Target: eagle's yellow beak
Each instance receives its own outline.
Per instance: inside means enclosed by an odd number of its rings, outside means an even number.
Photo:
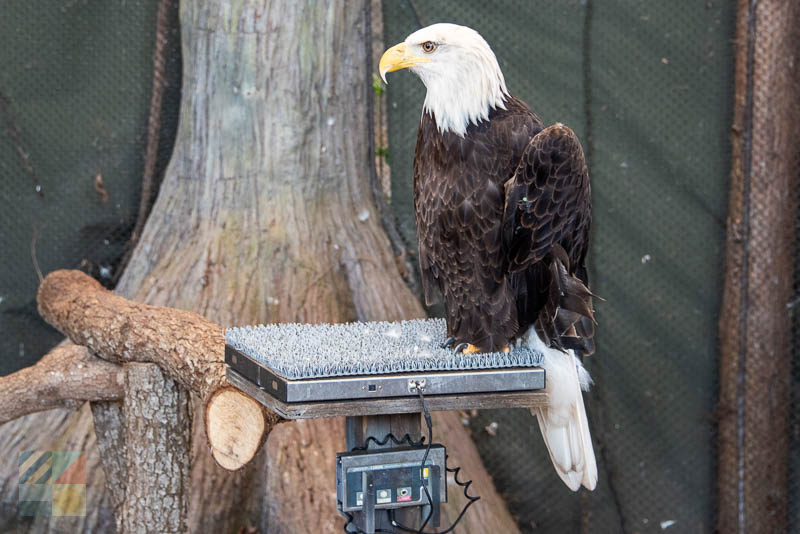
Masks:
[[[381,78],[386,82],[386,73],[414,66],[422,63],[431,62],[430,58],[418,56],[408,55],[405,43],[399,43],[386,51],[382,56],[379,63],[379,69]]]

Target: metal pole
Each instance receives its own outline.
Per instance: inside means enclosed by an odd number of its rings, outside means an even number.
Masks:
[[[363,447],[368,437],[372,436],[381,441],[390,433],[400,440],[407,433],[415,440],[419,440],[421,436],[421,417],[419,413],[404,414],[369,416],[346,417],[346,445],[348,452],[356,447]],[[395,518],[404,525],[411,527],[421,525],[421,509],[417,507],[398,509],[394,511]],[[389,519],[389,512],[385,510],[375,510],[375,528],[394,531]],[[354,522],[364,531],[366,526],[360,513],[354,513]],[[369,450],[389,448],[395,446],[390,440],[383,446],[379,446],[374,443],[369,444]]]

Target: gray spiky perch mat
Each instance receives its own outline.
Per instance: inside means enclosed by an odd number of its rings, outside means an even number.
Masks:
[[[408,382],[424,380],[426,395],[445,395],[487,394],[540,390],[544,388],[544,371],[538,368],[542,356],[526,347],[513,347],[510,353],[462,354],[441,346],[446,337],[446,327],[443,319],[419,319],[410,321],[311,325],[305,324],[284,324],[237,327],[226,329],[226,362],[230,366],[228,379],[252,395],[255,387],[269,395],[257,394],[256,398],[285,417],[294,418],[287,409],[296,402],[360,401],[392,397],[408,397],[416,404],[416,396]],[[309,417],[308,411],[294,417]],[[343,415],[364,415],[360,413],[347,413]]]

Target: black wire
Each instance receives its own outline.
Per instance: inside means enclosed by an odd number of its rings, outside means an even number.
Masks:
[[[421,464],[421,470],[420,474],[422,479],[422,471],[423,471],[433,442],[432,431],[432,422],[423,393],[423,389],[417,381],[416,384],[416,389],[421,400],[423,409],[423,413],[428,432],[428,443]],[[422,534],[425,527],[429,522],[433,514],[434,508],[434,504],[426,484],[423,483],[423,488],[430,507],[428,515],[420,528],[417,532],[417,534]]]
[[[480,500],[480,496],[471,496],[468,492],[469,487],[472,483],[472,479],[462,483],[458,478],[458,474],[461,470],[461,467],[451,468],[446,467],[446,471],[454,474],[454,482],[459,486],[464,488],[464,495],[468,501],[459,514],[454,522],[445,530],[435,533],[421,533],[424,534],[448,534],[454,530],[469,508],[474,502]],[[418,534],[419,530],[414,530],[396,522],[392,519],[392,524],[396,527],[403,531]],[[389,510],[391,514],[395,511]]]

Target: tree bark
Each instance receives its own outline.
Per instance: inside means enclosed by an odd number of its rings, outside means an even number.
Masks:
[[[797,214],[796,182],[800,171],[800,134],[797,128],[800,91],[797,84],[799,60],[797,42],[800,8],[797,3],[766,0],[757,3],[739,0],[737,27],[736,78],[726,266],[720,327],[720,398],[718,491],[719,508],[718,532],[757,533],[784,532],[787,522],[790,397],[792,318],[787,308],[792,298],[793,252],[796,248],[795,226]]]
[[[123,406],[122,402],[94,402],[90,403],[94,429],[106,483],[105,487],[114,511],[115,524],[118,528],[122,525],[123,509],[127,488],[127,458],[128,458]]]
[[[143,363],[128,363],[123,366],[125,373],[125,391],[122,402],[94,402],[92,406],[97,443],[106,477],[106,488],[114,509],[116,531],[127,533],[179,533],[186,532],[188,486],[190,470],[190,422],[189,400],[184,390],[155,364]]]
[[[423,316],[423,308],[404,283],[376,207],[371,178],[375,177],[368,124],[372,68],[367,66],[365,5],[367,1],[184,0],[181,5],[183,79],[180,124],[172,159],[145,229],[116,291],[121,295],[151,304],[192,310],[223,326],[288,321],[315,323],[357,320],[397,320]],[[235,474],[221,469],[208,454],[201,417],[195,415],[188,525],[190,532],[236,532],[248,526],[272,533],[340,532],[342,523],[335,510],[334,453],[345,449],[342,419],[302,421],[277,426],[270,435],[265,452]],[[464,517],[462,532],[519,532],[472,448],[458,458],[466,475],[474,479],[483,499]],[[444,445],[470,440],[463,427],[454,423]],[[118,432],[118,416],[98,423],[106,433]],[[457,413],[437,416],[437,421],[457,421]],[[448,504],[447,517],[457,516],[456,504]]]

